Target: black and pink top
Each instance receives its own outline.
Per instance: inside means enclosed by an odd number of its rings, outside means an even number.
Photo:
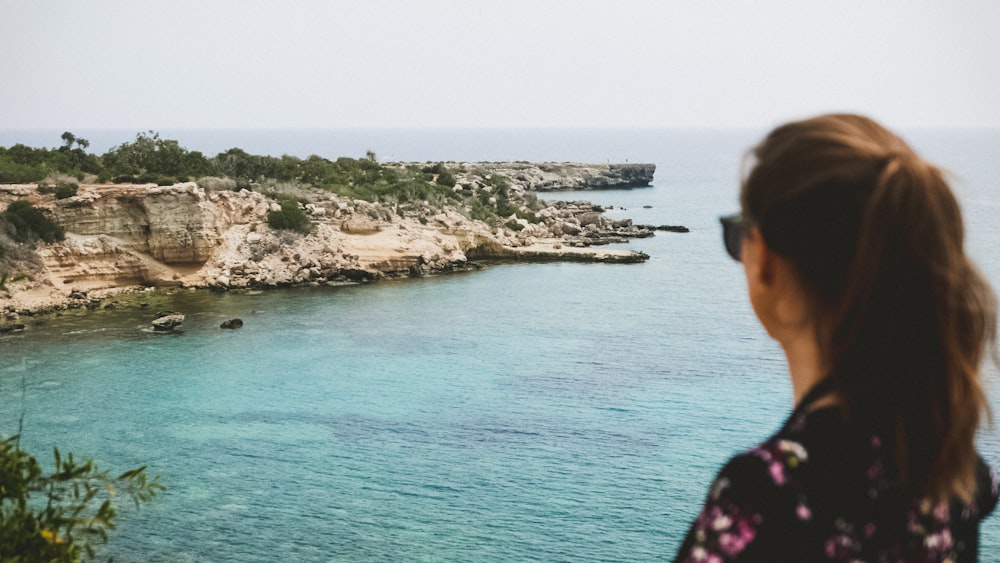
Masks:
[[[854,561],[875,562],[972,562],[977,560],[979,521],[993,511],[998,499],[998,480],[985,463],[979,461],[977,498],[970,505],[956,501],[935,506],[930,503],[906,497],[887,479],[885,468],[891,456],[877,435],[860,436],[846,424],[838,407],[806,409],[824,390],[816,389],[807,396],[779,432],[754,449],[731,458],[712,483],[704,507],[692,525],[674,561],[685,563]]]

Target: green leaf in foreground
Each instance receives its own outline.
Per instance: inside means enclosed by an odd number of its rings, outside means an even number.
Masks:
[[[107,530],[115,528],[116,504],[122,498],[131,499],[137,505],[150,501],[164,488],[157,477],[148,480],[145,466],[127,471],[113,479],[108,471],[102,471],[90,459],[78,464],[71,453],[64,456],[54,449],[54,467],[51,473],[45,474],[36,459],[19,448],[19,440],[16,436],[0,440],[0,561],[41,561],[74,562],[85,556],[94,557],[94,545],[107,543]]]

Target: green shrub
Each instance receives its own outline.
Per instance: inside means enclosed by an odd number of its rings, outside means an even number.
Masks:
[[[503,225],[507,228],[516,231],[520,231],[524,229],[524,226],[515,220],[514,219],[510,219]]]
[[[280,201],[281,209],[277,211],[270,211],[267,216],[268,225],[273,229],[289,230],[302,233],[309,233],[312,229],[312,224],[305,212],[299,206],[298,202],[293,199],[285,199]]]
[[[50,219],[40,210],[31,205],[27,200],[16,200],[10,204],[6,210],[0,215],[0,220],[6,223],[6,227],[11,238],[19,242],[28,242],[36,239],[40,239],[48,243],[64,240],[64,229]]]
[[[64,199],[75,196],[78,191],[78,185],[71,183],[65,182],[57,185],[55,189],[55,195],[56,199]]]
[[[534,213],[530,210],[524,211],[518,209],[514,211],[517,218],[526,220],[530,223],[535,224],[541,223],[541,219]]]
[[[456,181],[454,177],[450,171],[446,168],[442,168],[441,172],[439,173],[435,183],[448,187],[453,187],[456,185]]]
[[[480,199],[476,198],[472,198],[470,201],[470,211],[469,216],[471,219],[490,223],[497,218],[494,209]]]
[[[509,191],[510,185],[506,177],[492,173],[485,181],[486,185],[493,187],[494,191],[497,195],[506,197]]]

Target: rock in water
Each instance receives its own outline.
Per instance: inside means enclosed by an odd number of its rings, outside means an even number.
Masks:
[[[162,312],[152,323],[154,330],[161,331],[171,331],[183,322],[186,317],[182,314],[171,312]]]
[[[225,329],[235,329],[239,328],[243,326],[243,321],[238,318],[234,319],[228,320],[220,324],[220,328]]]

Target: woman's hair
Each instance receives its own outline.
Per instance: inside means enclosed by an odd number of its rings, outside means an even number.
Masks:
[[[986,347],[995,345],[996,299],[991,288],[963,250],[964,229],[959,206],[941,171],[917,155],[903,140],[868,118],[854,115],[825,115],[775,128],[749,155],[750,168],[740,192],[744,218],[759,229],[769,248],[789,259],[807,291],[818,322],[820,346],[849,420],[863,430],[881,433],[894,454],[890,475],[908,491],[938,501],[954,496],[969,500],[974,493],[977,456],[973,441],[982,416],[990,413],[978,372]]]

